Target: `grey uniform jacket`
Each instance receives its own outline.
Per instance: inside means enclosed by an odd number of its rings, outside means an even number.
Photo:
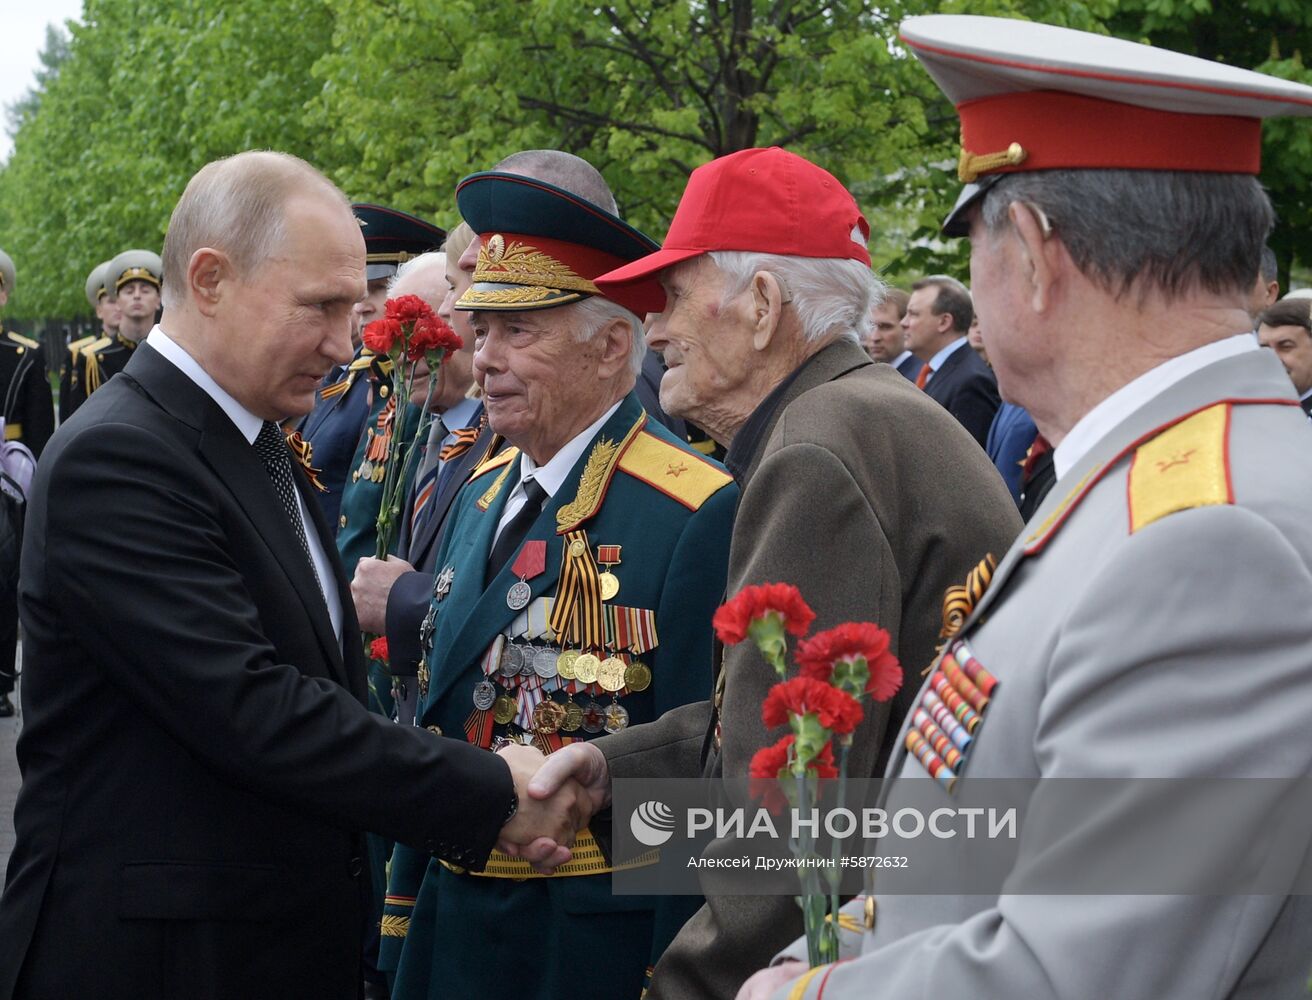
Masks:
[[[986,778],[1280,778],[1307,774],[1312,763],[1308,685],[1312,652],[1312,516],[1312,429],[1295,402],[1286,374],[1269,352],[1255,350],[1204,366],[1127,416],[1058,482],[1005,559],[961,632],[975,656],[998,680],[952,795],[959,798]],[[776,997],[849,998],[866,996],[1166,1000],[1304,997],[1312,958],[1312,897],[1289,895],[1039,895],[1007,890],[1064,870],[1127,892],[1121,872],[1097,870],[1110,846],[1154,831],[1142,826],[1153,792],[1137,783],[1106,809],[1072,818],[1057,814],[1052,782],[1030,796],[1025,823],[1047,823],[1055,835],[1027,842],[1024,829],[1003,891],[973,896],[893,894],[885,871],[871,876],[875,906],[868,920],[861,899],[847,910],[869,929],[844,934],[845,961],[811,980],[801,995],[782,989]],[[1231,835],[1199,848],[1219,873],[1264,835],[1262,810],[1227,815]],[[905,750],[890,762],[889,810],[916,784],[952,801]],[[1307,857],[1312,830],[1306,830],[1274,862],[1296,866]]]
[[[875,621],[888,630],[908,673],[904,690],[893,703],[871,707],[858,730],[849,761],[852,772],[866,778],[880,774],[891,750],[891,738],[915,690],[914,673],[932,659],[940,628],[943,592],[991,552],[1000,557],[1014,538],[1021,523],[1002,481],[984,454],[950,414],[887,365],[875,365],[856,344],[838,341],[812,356],[786,386],[740,481],[742,490],[730,552],[728,594],[752,584],[785,580],[798,586],[817,615],[813,632],[849,621]],[[613,778],[745,778],[753,753],[782,735],[764,729],[760,706],[777,676],[748,642],[723,650],[719,712],[708,701],[675,709],[656,722],[598,740]],[[801,929],[800,913],[791,897],[714,895],[710,888],[707,903],[687,922],[656,967],[649,1000],[732,998],[743,981]],[[716,842],[707,851],[730,850],[729,843]]]

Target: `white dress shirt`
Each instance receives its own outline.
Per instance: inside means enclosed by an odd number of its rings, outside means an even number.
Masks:
[[[582,456],[586,447],[619,407],[622,400],[613,405],[592,424],[567,443],[545,464],[538,466],[528,454],[521,452],[520,461],[520,477],[506,503],[492,542],[493,547],[503,529],[527,501],[523,485],[524,479],[532,477],[543,489],[549,498],[555,495],[570,472]]]
[[[1170,359],[1144,373],[1105,398],[1076,423],[1054,451],[1053,459],[1056,478],[1060,480],[1104,437],[1126,418],[1179,381],[1213,363],[1249,351],[1261,349],[1249,331],[1217,341]]]
[[[253,445],[263,423],[262,419],[249,411],[219,385],[184,348],[172,340],[157,324],[145,340],[148,345],[177,368],[215,401],[249,443]],[[342,634],[342,604],[333,570],[299,490],[296,494],[300,514],[313,564],[327,608],[334,632],[340,642]]]

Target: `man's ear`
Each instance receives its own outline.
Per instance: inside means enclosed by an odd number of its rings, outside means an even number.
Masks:
[[[1054,236],[1049,222],[1035,206],[1020,202],[1012,202],[1007,209],[1012,228],[1009,238],[1017,240],[1021,269],[1029,288],[1030,307],[1037,313],[1047,312],[1052,306],[1054,291],[1066,268],[1073,266],[1069,253],[1059,237]]]
[[[779,327],[782,316],[782,310],[787,300],[778,278],[772,272],[760,271],[754,274],[749,285],[753,348],[759,352],[767,349]]]
[[[632,325],[625,319],[617,317],[610,320],[594,339],[601,341],[601,353],[598,360],[598,377],[602,379],[612,378],[628,366],[634,337]]]
[[[221,251],[206,247],[202,247],[194,252],[189,261],[186,275],[187,297],[194,301],[199,312],[206,317],[213,317],[225,294],[230,294],[235,272],[229,257]]]

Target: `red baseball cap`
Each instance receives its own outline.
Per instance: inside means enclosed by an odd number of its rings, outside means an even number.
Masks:
[[[871,261],[865,245],[870,230],[852,195],[827,171],[797,155],[778,147],[742,150],[714,160],[693,171],[660,250],[594,279],[605,295],[608,289],[646,279],[677,263],[715,250],[765,253],[788,256],[858,260],[869,266]]]

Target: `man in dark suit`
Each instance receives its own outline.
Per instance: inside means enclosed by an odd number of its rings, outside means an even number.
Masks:
[[[914,382],[925,364],[906,348],[906,333],[902,326],[909,298],[908,293],[899,288],[888,288],[876,305],[871,308],[868,327],[861,337],[862,346],[873,360],[890,364],[903,376]]]
[[[368,828],[477,870],[500,835],[527,844],[534,830],[563,825],[517,794],[531,750],[500,758],[413,727],[398,727],[366,710],[363,666],[355,618],[330,533],[286,447],[278,422],[308,410],[325,370],[349,357],[350,312],[365,291],[365,247],[344,196],[310,165],[284,154],[252,151],[208,165],[191,180],[172,216],[166,246],[165,315],[122,374],[93,397],[53,438],[32,487],[19,596],[24,635],[26,725],[17,749],[24,780],[15,811],[17,838],[0,904],[0,998],[94,997],[335,998],[354,1000],[360,989],[360,940],[368,890],[359,831]],[[115,531],[102,530],[105,509],[115,510]]]
[[[926,364],[916,379],[916,384],[951,413],[984,448],[990,427],[1001,402],[995,378],[988,366],[968,344],[966,338],[973,314],[970,294],[961,283],[945,275],[934,275],[914,283],[902,325],[906,333],[906,346]]]
[[[1267,308],[1258,318],[1258,338],[1263,347],[1272,349],[1285,368],[1300,398],[1300,407],[1312,420],[1312,298],[1286,298]]]

